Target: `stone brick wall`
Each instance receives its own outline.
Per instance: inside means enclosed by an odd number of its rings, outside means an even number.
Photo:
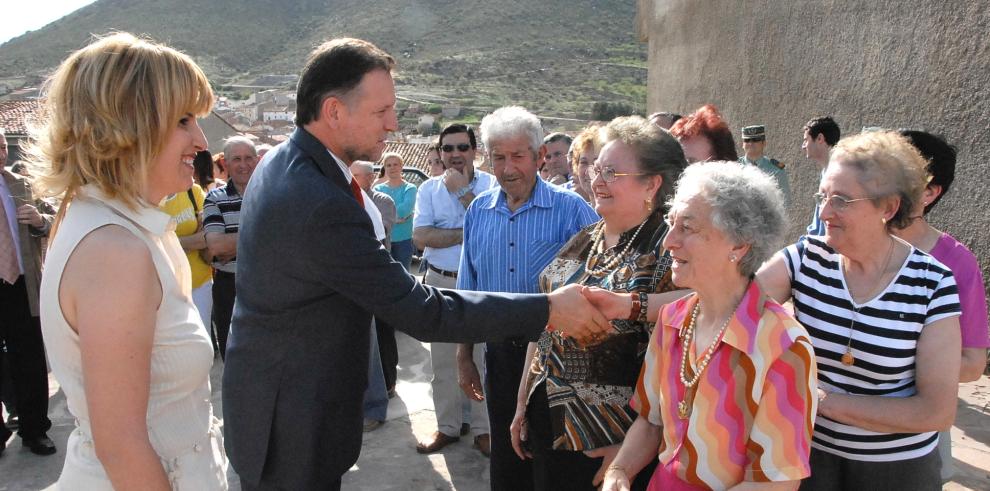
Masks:
[[[983,0],[870,0],[638,0],[637,24],[641,40],[649,43],[648,110],[688,113],[707,102],[716,103],[733,129],[739,145],[738,130],[742,125],[767,124],[768,154],[785,162],[793,193],[790,230],[795,238],[809,222],[813,208],[810,196],[818,186],[818,172],[800,149],[803,123],[817,115],[833,115],[845,135],[859,132],[863,126],[914,127],[943,134],[960,152],[954,186],[928,218],[935,226],[950,233],[969,246],[981,261],[985,279],[990,275],[990,79],[990,3]]]

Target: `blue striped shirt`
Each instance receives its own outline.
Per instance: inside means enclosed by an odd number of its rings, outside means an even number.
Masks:
[[[557,186],[548,185],[541,179],[537,179],[531,198],[513,213],[508,209],[505,195],[499,186],[482,193],[473,201],[466,213],[463,230],[463,244],[456,288],[467,290],[520,293],[539,293],[538,279],[541,272],[553,259],[564,244],[581,229],[600,220],[594,210],[577,194]]]

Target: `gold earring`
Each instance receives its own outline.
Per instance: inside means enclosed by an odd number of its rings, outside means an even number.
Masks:
[[[645,206],[647,211],[652,211],[653,207],[652,206],[652,199],[646,199],[645,202]]]

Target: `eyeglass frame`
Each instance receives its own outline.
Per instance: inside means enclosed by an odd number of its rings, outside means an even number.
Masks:
[[[656,175],[649,173],[616,173],[613,166],[606,166],[601,168],[593,164],[588,167],[588,176],[591,181],[593,181],[599,176],[601,176],[603,181],[607,184],[614,183],[618,177],[631,176],[641,176]],[[603,175],[606,170],[610,170],[613,177],[610,180]],[[596,169],[601,169],[601,172],[600,172]]]
[[[453,144],[448,144],[440,145],[440,151],[444,153],[452,153],[456,149],[461,152],[466,152],[472,149],[471,145],[468,143],[460,143],[455,145]]]
[[[823,193],[819,192],[812,195],[812,196],[819,209],[823,208],[826,201],[827,201],[835,212],[844,212],[849,206],[852,203],[869,200],[874,200],[878,197],[866,197],[862,198],[848,199],[840,195],[834,194],[832,196],[828,196]],[[836,205],[833,199],[838,199],[841,205]]]

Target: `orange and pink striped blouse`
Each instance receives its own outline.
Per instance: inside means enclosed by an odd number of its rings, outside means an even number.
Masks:
[[[687,394],[679,375],[682,353],[680,333],[690,320],[690,315],[698,299],[692,294],[664,307],[650,340],[631,406],[651,423],[663,427],[657,472],[676,477],[688,484],[722,490],[744,481],[760,482],[798,480],[810,475],[809,457],[814,418],[817,407],[817,375],[813,350],[806,330],[780,305],[765,295],[754,280],[748,288],[700,380]],[[692,345],[686,377],[691,380],[698,362]],[[678,416],[678,403],[685,400],[691,408],[686,420]]]

